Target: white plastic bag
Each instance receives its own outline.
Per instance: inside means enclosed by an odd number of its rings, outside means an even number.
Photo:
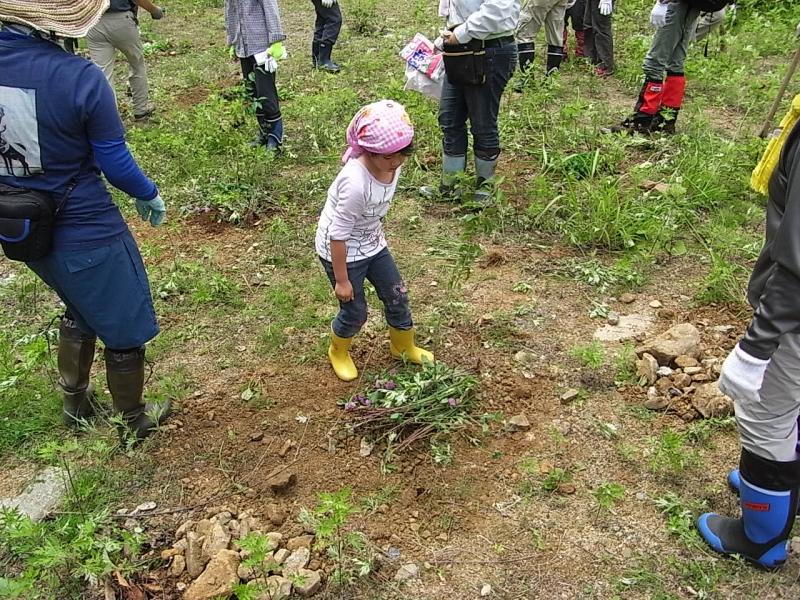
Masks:
[[[406,90],[411,90],[419,92],[429,97],[440,100],[442,92],[442,81],[437,81],[429,77],[409,64],[407,64],[405,72],[406,82],[404,88]]]
[[[412,40],[401,50],[400,55],[406,62],[406,83],[404,89],[417,91],[425,95],[440,100],[444,73],[443,57],[437,50],[432,42],[424,35],[417,33]]]

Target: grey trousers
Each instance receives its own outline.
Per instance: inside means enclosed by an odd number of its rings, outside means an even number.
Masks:
[[[752,453],[770,460],[782,462],[794,461],[798,459],[796,447],[798,427],[797,420],[800,407],[800,333],[787,333],[780,338],[778,349],[773,356],[767,368],[757,401],[735,401],[735,412],[742,446]]]
[[[129,11],[124,12],[106,12],[96,26],[90,30],[86,37],[92,61],[100,67],[113,88],[116,50],[122,51],[130,66],[129,84],[131,89],[134,115],[144,114],[148,109],[148,97],[149,93],[146,67],[141,38],[134,14]]]
[[[544,23],[547,45],[563,47],[563,40],[564,22],[567,0],[523,0],[516,35],[516,43],[532,43]]]
[[[726,8],[721,9],[721,10],[710,13],[705,13],[701,15],[696,24],[694,37],[692,41],[698,41],[703,39],[709,35],[713,30],[722,26],[724,22],[726,13]]]
[[[583,22],[585,33],[585,54],[593,64],[603,67],[612,73],[615,67],[614,60],[612,20],[612,16],[599,14],[599,0],[586,0]]]
[[[689,44],[694,34],[695,23],[700,14],[700,10],[691,6],[686,2],[675,1],[668,4],[668,10],[666,16],[666,25],[656,30],[649,50],[644,60],[643,67],[644,73],[648,81],[663,81],[666,73],[683,74],[686,55]]]

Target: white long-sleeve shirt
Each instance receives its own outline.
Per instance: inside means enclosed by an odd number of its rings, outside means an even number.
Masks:
[[[520,0],[445,0],[448,4],[446,14],[448,28],[454,29],[454,34],[460,43],[466,43],[473,39],[484,39],[497,37],[505,33],[511,35],[516,29],[519,18],[520,8]],[[443,2],[440,6],[440,12],[444,12]]]
[[[380,182],[371,175],[366,166],[357,159],[351,159],[343,167],[329,189],[326,202],[319,219],[315,242],[316,251],[323,260],[331,261],[330,240],[345,241],[347,251],[346,262],[353,262],[371,257],[387,246],[382,224],[382,220],[387,213],[396,188],[401,168],[398,169],[392,182],[388,184]]]

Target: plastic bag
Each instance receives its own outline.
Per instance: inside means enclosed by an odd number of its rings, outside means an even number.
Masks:
[[[429,97],[440,100],[442,92],[442,81],[437,81],[432,79],[412,66],[407,64],[405,72],[406,82],[404,88],[406,90],[410,90],[419,92]]]
[[[400,55],[406,62],[406,69],[405,74],[406,80],[405,89],[417,91],[425,95],[440,100],[444,73],[444,66],[441,53],[437,51],[432,42],[424,35],[417,33],[411,41],[401,50]]]

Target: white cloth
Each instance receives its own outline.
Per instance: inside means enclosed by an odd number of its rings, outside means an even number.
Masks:
[[[473,39],[484,39],[504,33],[512,34],[516,29],[519,18],[520,6],[520,0],[448,0],[447,12],[441,16],[446,16],[448,28],[453,29],[456,37],[461,44],[466,43]],[[443,12],[443,6],[440,2],[440,12]]]
[[[599,11],[601,15],[606,16],[610,15],[613,11],[613,7],[612,0],[600,0],[599,5]]]
[[[347,252],[346,262],[353,262],[371,257],[387,246],[381,220],[387,213],[396,188],[401,168],[396,171],[394,180],[389,184],[385,184],[375,179],[358,159],[350,159],[343,167],[329,188],[326,202],[319,219],[315,240],[316,251],[321,258],[331,262],[330,245],[331,240],[346,242]]]
[[[666,25],[666,18],[668,10],[668,4],[657,0],[650,14],[650,21],[653,26],[660,29]]]

